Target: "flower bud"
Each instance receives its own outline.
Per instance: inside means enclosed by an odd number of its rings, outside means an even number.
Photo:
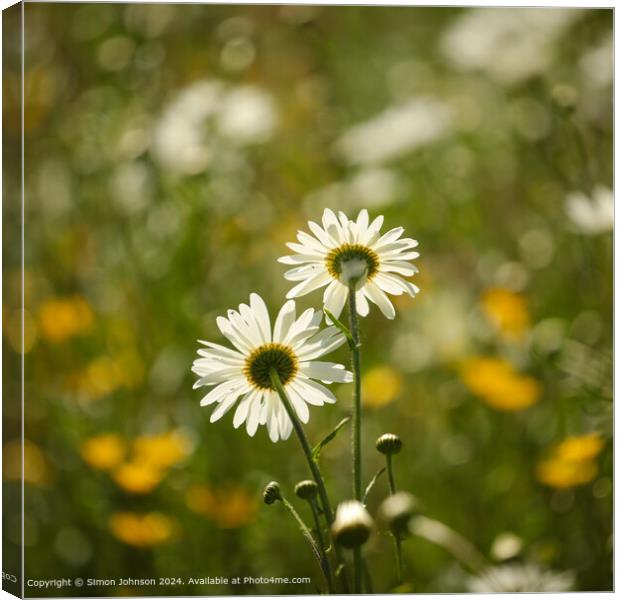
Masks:
[[[314,499],[317,495],[318,491],[318,487],[315,481],[309,480],[303,480],[296,484],[294,490],[296,495],[300,498],[306,500],[310,500]]]
[[[273,504],[277,500],[283,500],[280,491],[280,487],[278,483],[272,480],[265,488],[263,494],[263,498],[264,502],[268,505]]]
[[[399,453],[402,447],[402,442],[399,436],[390,433],[386,433],[379,437],[376,442],[376,447],[379,452],[386,455],[396,454]]]
[[[416,504],[415,498],[410,494],[406,492],[397,492],[384,500],[379,509],[382,520],[386,523],[393,534],[398,537],[404,537],[408,532],[408,524],[414,512]]]
[[[336,516],[332,526],[332,532],[337,543],[346,548],[354,548],[362,545],[368,540],[373,524],[372,519],[363,505],[357,500],[344,501],[337,507]]]

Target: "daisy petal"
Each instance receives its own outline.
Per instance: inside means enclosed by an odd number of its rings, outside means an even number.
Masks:
[[[356,225],[357,223],[358,230],[361,235],[365,234],[368,227],[369,221],[369,217],[367,209],[362,209],[358,215]]]
[[[308,407],[303,397],[298,393],[294,387],[287,385],[286,391],[293,407],[296,413],[299,418],[303,423],[308,423],[310,415]]]
[[[348,292],[346,287],[338,281],[332,281],[325,291],[323,298],[323,302],[326,308],[337,318],[338,318],[344,306]]]
[[[311,221],[308,221],[308,225],[312,232],[316,237],[326,248],[330,249],[334,247],[337,243],[326,231],[317,224]]]
[[[305,295],[315,290],[328,284],[331,280],[331,277],[325,270],[303,281],[291,289],[287,294],[287,298],[293,298]]]
[[[356,306],[357,312],[360,316],[364,317],[369,314],[369,306],[365,295],[362,289],[356,292]]]
[[[234,394],[227,397],[221,401],[212,413],[210,417],[210,422],[213,423],[220,419],[223,416],[231,409],[236,402],[238,398],[238,394]]]
[[[258,294],[252,293],[250,296],[250,305],[255,314],[257,323],[263,334],[263,338],[267,343],[271,341],[271,328],[269,314],[264,301]]]
[[[324,258],[322,257],[317,258],[315,255],[300,254],[291,255],[279,257],[277,261],[283,264],[296,265],[307,263],[315,263],[319,264],[324,263]]]
[[[378,306],[386,318],[391,319],[395,318],[395,311],[393,305],[385,294],[378,286],[371,281],[364,286],[364,290],[367,297]]]
[[[235,412],[233,419],[233,427],[236,429],[240,427],[246,420],[253,401],[256,397],[256,390],[252,390],[243,397],[239,403]]]
[[[327,254],[329,250],[321,241],[317,239],[302,231],[298,231],[297,235],[299,242],[307,247],[320,254]]]
[[[308,379],[300,380],[296,383],[302,390],[301,395],[305,398],[307,403],[314,404],[318,402],[330,404],[336,403],[336,398],[332,392],[320,383]]]
[[[231,324],[226,318],[220,316],[216,318],[216,323],[222,334],[239,350],[245,354],[249,353],[251,351],[252,347],[246,338],[239,336]]]
[[[240,368],[226,368],[215,371],[207,372],[203,374],[200,364],[196,365],[196,363],[200,363],[200,359],[195,362],[192,371],[201,377],[193,384],[193,389],[197,389],[198,387],[214,385],[228,381],[233,377],[240,375]]]
[[[261,393],[259,397],[254,400],[251,405],[248,416],[246,420],[246,430],[249,436],[252,437],[254,436],[257,430],[259,423],[260,414],[262,402],[261,403],[262,395]]]
[[[379,273],[375,276],[374,281],[379,288],[388,293],[395,295],[401,295],[405,290],[400,284],[398,280],[391,276],[385,273]]]
[[[237,351],[233,350],[221,345],[206,341],[198,340],[199,343],[204,345],[220,353],[224,356],[243,360],[244,355]]]
[[[292,300],[288,300],[282,307],[278,315],[274,326],[273,339],[274,342],[282,342],[286,334],[290,329],[295,320],[296,310],[295,302]]]
[[[403,261],[385,261],[380,265],[379,270],[380,272],[391,273],[397,273],[401,275],[407,276],[411,276],[418,272],[418,268],[414,265],[410,263]]]
[[[284,278],[290,281],[301,281],[317,274],[325,269],[324,265],[314,264],[308,264],[301,267],[294,268],[289,270],[284,273]]]
[[[285,440],[289,438],[291,433],[293,429],[293,424],[285,410],[281,410],[279,417],[280,439]]]
[[[230,381],[222,383],[214,388],[201,399],[200,406],[207,406],[213,403],[221,401],[227,394],[234,394],[234,389],[242,389],[244,380],[242,380],[234,387]],[[238,392],[236,398],[241,394]]]
[[[344,368],[344,366],[336,363],[319,361],[311,361],[309,362],[300,363],[299,367],[299,371],[309,378],[316,379],[328,383],[338,382],[343,383],[352,381],[352,374]]]
[[[346,339],[342,333],[335,327],[331,326],[319,332],[307,340],[302,347],[297,349],[297,354],[300,361],[308,361],[313,360],[331,352],[345,343]]]

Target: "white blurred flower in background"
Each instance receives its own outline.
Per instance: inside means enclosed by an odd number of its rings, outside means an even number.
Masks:
[[[270,95],[255,86],[243,86],[229,91],[222,100],[222,104],[217,115],[217,128],[220,134],[232,143],[239,145],[245,145],[257,143],[263,143],[269,140],[276,126],[276,112],[274,103]]]
[[[179,175],[191,175],[206,170],[222,153],[222,146],[236,148],[269,141],[277,125],[277,110],[271,95],[256,86],[249,85],[233,87],[216,80],[204,80],[193,83],[179,92],[164,109],[163,113],[156,125],[153,136],[153,153],[157,161],[166,169]]]
[[[571,571],[557,572],[543,569],[535,564],[528,564],[524,565],[514,564],[488,568],[481,575],[469,578],[467,585],[469,591],[475,593],[530,592],[562,592],[572,590],[575,579]]]
[[[432,142],[447,134],[451,129],[452,113],[445,103],[429,98],[415,98],[401,105],[392,106],[368,121],[354,125],[345,132],[336,143],[336,150],[349,164],[376,164],[395,159]]]
[[[440,41],[441,49],[448,60],[456,67],[464,71],[482,70],[488,73],[492,78],[501,83],[510,85],[518,83],[545,70],[552,61],[556,42],[582,15],[582,11],[575,9],[533,8],[480,8],[465,12],[447,30]]]
[[[591,87],[604,87],[611,84],[613,80],[613,37],[611,33],[602,38],[598,44],[592,47],[584,53],[579,61],[579,65],[583,79]]]
[[[315,212],[317,207],[324,208],[335,205],[340,207],[344,210],[378,209],[402,200],[407,191],[406,183],[396,171],[382,167],[369,166],[356,171],[350,178],[329,184],[308,194],[304,200],[304,204],[308,212]]]
[[[406,372],[418,372],[434,364],[444,365],[453,363],[468,355],[472,350],[472,319],[468,299],[464,294],[452,291],[448,293],[435,289],[432,302],[423,301],[419,306],[414,320],[402,323],[394,340],[390,355],[394,364]]]
[[[579,191],[572,192],[567,196],[565,204],[565,210],[575,229],[581,233],[589,235],[594,235],[612,231],[614,219],[614,203],[612,190],[604,186],[599,185],[594,188],[591,198]]]
[[[599,126],[612,128],[613,96],[612,92],[613,78],[613,34],[608,34],[601,38],[598,43],[586,50],[578,61],[580,86],[581,87],[578,105],[579,112],[591,121],[598,122]]]

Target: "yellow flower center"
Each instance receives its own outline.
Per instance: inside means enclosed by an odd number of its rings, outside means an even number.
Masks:
[[[358,262],[365,263],[366,267],[366,279],[369,280],[378,272],[380,262],[379,257],[372,249],[360,244],[352,244],[346,243],[336,248],[332,249],[326,258],[326,267],[330,275],[335,279],[340,279],[343,272],[343,265],[346,263],[353,263]]]
[[[244,369],[244,373],[247,379],[255,388],[263,390],[270,389],[274,389],[271,383],[270,372],[272,368],[275,369],[283,385],[286,385],[296,374],[298,370],[298,363],[296,355],[290,347],[279,343],[268,343],[257,348],[247,357]]]

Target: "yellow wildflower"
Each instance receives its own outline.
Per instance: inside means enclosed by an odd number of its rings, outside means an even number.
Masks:
[[[375,367],[368,371],[362,378],[362,398],[365,405],[373,407],[379,407],[388,404],[397,398],[402,392],[404,385],[402,375],[390,366],[384,365]]]
[[[144,374],[144,366],[139,356],[131,351],[115,356],[101,356],[92,360],[83,371],[72,373],[66,378],[65,385],[71,391],[81,395],[83,400],[94,400],[104,397],[122,387],[129,389],[135,388],[142,381]]]
[[[581,462],[576,462],[564,461],[558,458],[550,458],[539,463],[537,467],[537,478],[543,483],[549,486],[557,488],[566,488],[589,483],[594,479],[598,471],[597,464],[589,461]]]
[[[511,365],[501,358],[489,357],[474,357],[465,361],[461,368],[461,376],[466,386],[490,406],[498,410],[513,411],[525,409],[538,401],[542,390],[539,382],[535,378],[517,373]]]
[[[190,441],[179,431],[171,431],[159,435],[141,436],[135,439],[133,446],[134,454],[136,461],[158,468],[168,468],[183,460],[189,454],[190,448]]]
[[[569,437],[554,446],[551,451],[549,456],[538,463],[536,471],[538,480],[544,484],[556,488],[567,488],[587,484],[595,478],[598,472],[598,467],[595,460],[603,447],[603,441],[598,433]]]
[[[96,469],[106,470],[113,469],[121,463],[126,453],[126,445],[123,439],[119,435],[111,433],[106,433],[90,438],[83,443],[81,447],[81,454],[83,459],[91,466]]]
[[[163,473],[158,469],[150,465],[140,462],[134,461],[123,464],[114,471],[113,476],[116,483],[127,492],[135,494],[145,494],[150,492],[157,487],[163,478]]]
[[[51,476],[48,462],[45,456],[39,447],[27,439],[24,440],[23,449],[24,481],[34,486],[45,487],[50,483]],[[6,480],[14,480],[21,481],[22,477],[22,445],[20,440],[14,440],[3,445],[3,478]]]
[[[220,529],[233,529],[241,527],[254,520],[258,507],[256,495],[239,486],[229,485],[216,490],[203,485],[196,485],[189,488],[186,494],[186,503],[191,510],[208,518],[215,522]]]
[[[109,526],[112,533],[115,537],[124,543],[135,547],[144,548],[160,544],[165,542],[171,538],[174,532],[174,523],[170,518],[163,514],[155,512],[143,514],[127,512],[117,512],[112,515],[109,522]]]
[[[577,436],[572,436],[568,437],[564,440],[556,447],[555,451],[558,456],[564,460],[571,461],[582,461],[594,459],[601,451],[604,444],[600,434],[593,432],[588,434]]]
[[[193,485],[186,491],[186,502],[189,508],[193,511],[204,516],[208,516],[213,512],[217,502],[214,492],[208,486],[202,485]]]
[[[530,317],[525,297],[522,295],[503,288],[490,288],[482,295],[482,305],[483,311],[487,317],[495,326],[501,334],[507,338],[520,339],[525,331],[530,327]]]
[[[50,342],[61,342],[89,331],[93,325],[94,317],[90,305],[81,297],[76,295],[71,297],[52,299],[43,302],[38,310],[38,319],[41,335]]]

